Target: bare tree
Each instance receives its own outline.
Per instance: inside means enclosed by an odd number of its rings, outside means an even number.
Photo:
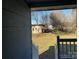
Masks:
[[[41,23],[46,25],[48,21],[47,18],[48,20],[48,16],[47,15],[43,15],[42,18],[42,20],[40,20],[40,24]]]
[[[72,23],[71,24],[72,28],[72,32],[76,32],[77,30],[77,11],[78,10],[74,9],[72,11]]]
[[[50,16],[51,21],[50,21],[53,26],[57,29],[58,29],[68,32],[75,32],[76,30],[77,25],[76,22],[76,11],[72,11],[72,14],[69,16],[64,15],[66,14],[58,13],[51,13]]]
[[[33,19],[36,23],[36,24],[40,23],[38,21],[38,13],[36,12],[32,12],[31,15],[33,18]]]
[[[63,30],[64,25],[65,26],[64,22],[66,21],[66,17],[65,14],[59,13],[51,13],[50,16],[51,21],[50,19],[50,21],[53,26],[57,29]]]

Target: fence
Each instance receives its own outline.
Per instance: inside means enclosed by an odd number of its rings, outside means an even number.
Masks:
[[[62,39],[58,37],[60,36],[57,36],[57,42],[58,54],[58,59],[77,59],[77,39],[72,39],[74,38],[70,39]]]

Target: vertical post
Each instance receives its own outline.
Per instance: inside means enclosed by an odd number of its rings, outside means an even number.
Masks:
[[[58,59],[58,48],[56,43],[55,50],[55,59]]]
[[[70,44],[70,58],[72,56],[71,53],[71,41]]]
[[[57,36],[57,43],[59,40],[59,36]]]
[[[68,51],[67,50],[67,40],[66,43],[66,56]]]
[[[74,45],[74,54],[77,58],[77,45],[75,40]]]
[[[59,59],[59,36],[57,36],[57,58]]]
[[[62,54],[64,57],[64,42],[62,42]]]

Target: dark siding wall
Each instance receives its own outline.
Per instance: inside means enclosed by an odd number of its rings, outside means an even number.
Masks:
[[[22,1],[20,0],[3,0],[2,4],[3,2],[2,15],[2,19],[3,23],[2,21],[3,25],[2,23],[3,27],[2,32],[3,37],[2,42],[2,51],[3,49],[2,53],[3,52],[2,56],[3,54],[3,59],[32,59],[31,56],[32,51],[31,48],[31,26],[30,13],[30,9],[27,5],[23,0]]]

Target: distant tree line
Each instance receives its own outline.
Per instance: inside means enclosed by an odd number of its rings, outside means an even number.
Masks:
[[[73,10],[72,13],[70,17],[69,17],[62,13],[51,13],[50,16],[50,20],[51,18],[50,23],[53,24],[51,25],[55,27],[55,30],[57,30],[65,32],[76,32],[77,25],[76,22],[76,14],[77,13],[73,14]],[[75,10],[74,12],[76,12]]]

